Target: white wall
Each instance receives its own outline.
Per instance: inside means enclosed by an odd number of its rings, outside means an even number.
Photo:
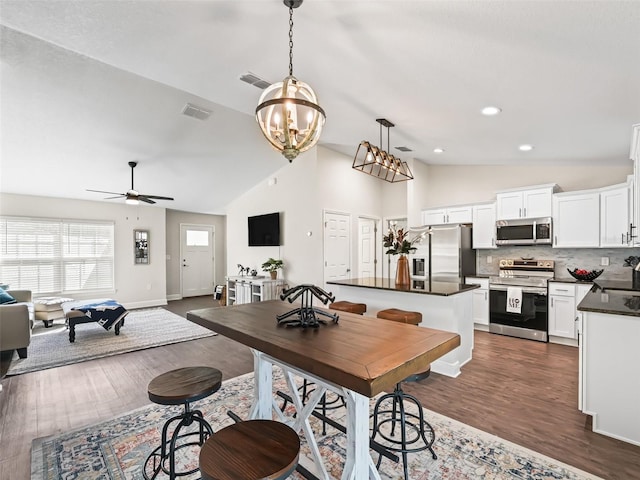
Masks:
[[[427,192],[427,196],[420,208],[436,207],[470,203],[478,203],[495,200],[495,191],[505,189],[552,183],[557,183],[562,191],[569,191],[596,188],[625,182],[627,175],[632,174],[633,167],[630,161],[628,166],[569,167],[565,166],[546,166],[542,167],[532,166],[450,166],[432,165],[428,166],[428,175],[425,187]]]
[[[352,248],[351,263],[352,271],[357,271],[357,219],[359,215],[381,218],[384,199],[382,181],[351,169],[352,158],[321,147],[303,153],[290,164],[286,164],[273,176],[278,180],[275,185],[269,186],[266,180],[229,204],[227,211],[228,243],[227,250],[227,264],[229,274],[236,274],[238,263],[260,270],[260,266],[268,257],[281,258],[286,263],[282,275],[291,285],[304,283],[323,284],[323,215],[325,210],[351,214]],[[247,247],[247,216],[269,213],[277,211],[281,213],[281,247]]]
[[[166,304],[166,268],[165,209],[160,207],[126,205],[122,202],[103,202],[65,199],[1,193],[0,198],[0,215],[107,221],[114,221],[115,289],[112,296],[127,308],[135,308]],[[134,264],[134,240],[133,233],[135,229],[149,230],[150,256],[150,263],[146,265]],[[92,295],[77,295],[78,300],[86,298]]]
[[[214,257],[214,285],[223,284],[227,269],[226,250],[227,238],[226,217],[221,215],[212,215],[193,213],[167,209],[166,214],[166,251],[168,257],[166,261],[167,277],[167,298],[172,300],[182,298],[180,281],[182,264],[180,256],[181,241],[180,236],[180,224],[214,226],[214,242],[215,246]]]

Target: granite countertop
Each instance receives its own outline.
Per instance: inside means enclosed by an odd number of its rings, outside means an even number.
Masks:
[[[640,287],[636,286],[634,287],[631,281],[605,280],[596,279],[592,288],[582,301],[578,304],[577,309],[581,311],[620,315],[635,316],[640,317]]]
[[[424,282],[425,288],[412,288],[408,286],[396,286],[394,279],[376,277],[374,278],[358,278],[346,280],[329,281],[328,284],[367,288],[403,292],[432,295],[449,296],[473,290],[479,288],[479,285],[474,285],[446,282],[441,282],[425,280]]]

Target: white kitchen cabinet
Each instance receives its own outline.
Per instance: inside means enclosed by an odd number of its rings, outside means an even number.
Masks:
[[[553,336],[571,339],[577,339],[575,321],[576,314],[575,285],[570,283],[550,282],[549,289],[548,330],[549,336]]]
[[[588,247],[599,247],[600,243],[600,193],[596,190],[574,192],[558,193],[553,195],[553,247],[565,248]]]
[[[626,183],[601,189],[600,196],[600,247],[628,247],[632,245],[631,233],[632,215],[631,209],[632,189],[632,181],[631,179]]]
[[[274,299],[277,299],[282,292],[284,287],[285,281],[280,279],[272,280],[268,278],[260,278],[235,276],[226,278],[227,286],[227,306],[237,304],[243,304],[257,302]]]
[[[472,248],[477,249],[497,248],[496,245],[496,202],[485,204],[480,204],[472,206],[472,220],[473,224],[472,237]]]
[[[422,211],[422,225],[428,225],[454,224],[463,223],[472,223],[472,206],[468,205],[464,206],[460,206],[432,209],[427,209]]]
[[[578,334],[578,312],[577,307],[592,287],[592,283],[549,282],[548,289],[549,304],[548,315],[548,326],[550,343],[560,343],[577,346]]]
[[[632,240],[633,246],[640,246],[640,230],[637,225],[640,225],[640,124],[638,124],[633,126],[630,153],[630,158],[633,163],[633,188],[631,216],[633,218],[633,222],[631,230]]]
[[[489,326],[489,278],[470,277],[466,277],[465,282],[467,284],[478,285],[481,287],[472,291],[473,301],[473,320],[475,328],[485,330],[487,329],[478,326]]]
[[[518,189],[501,191],[496,194],[496,218],[499,220],[526,218],[550,217],[552,213],[552,195],[556,191],[557,185],[552,184],[548,185],[543,185],[526,189]]]

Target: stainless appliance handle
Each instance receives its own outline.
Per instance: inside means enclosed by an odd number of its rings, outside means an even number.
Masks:
[[[510,285],[490,284],[490,290],[501,291],[507,291],[508,288],[511,287],[521,288],[523,293],[533,293],[537,294],[546,295],[548,289],[540,287],[527,287],[515,285]]]

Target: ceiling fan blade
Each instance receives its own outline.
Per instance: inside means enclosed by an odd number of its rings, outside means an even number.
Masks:
[[[127,195],[116,195],[118,196],[108,197],[103,198],[105,199],[116,199],[125,197]]]
[[[170,197],[161,196],[153,195],[143,195],[147,198],[151,199],[166,200],[174,200],[174,198]]]
[[[116,195],[121,196],[126,196],[126,194],[114,192],[107,191],[103,191],[87,189],[86,191],[91,192],[101,193],[108,194]]]
[[[138,200],[143,202],[151,204],[155,204],[156,202],[148,198],[147,196],[143,195],[139,195],[138,198]]]

